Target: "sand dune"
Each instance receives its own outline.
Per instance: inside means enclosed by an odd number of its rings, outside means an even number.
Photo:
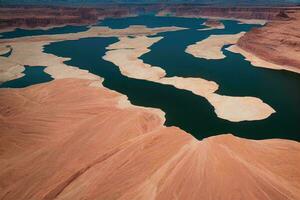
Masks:
[[[296,142],[284,140],[269,140],[257,141],[238,138],[231,135],[223,135],[212,137],[199,141],[176,127],[164,127],[162,118],[157,114],[158,110],[148,109],[132,106],[124,108],[119,107],[119,101],[123,98],[118,93],[110,91],[102,87],[90,87],[92,80],[72,79],[62,79],[21,89],[0,89],[0,125],[1,131],[0,150],[0,183],[1,187],[0,198],[5,200],[40,199],[139,199],[222,199],[226,200],[245,199],[261,200],[268,199],[300,199],[300,171],[298,165],[300,161],[300,145]]]

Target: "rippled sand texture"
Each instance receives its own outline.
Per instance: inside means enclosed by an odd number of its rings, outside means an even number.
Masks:
[[[135,199],[205,199],[226,200],[249,199],[255,200],[274,199],[291,199],[296,200],[300,198],[300,171],[298,165],[300,161],[300,145],[296,142],[284,140],[267,140],[257,141],[238,138],[231,135],[224,135],[212,137],[199,141],[183,131],[174,127],[164,127],[162,119],[155,110],[132,106],[125,108],[119,108],[119,102],[122,98],[120,94],[101,87],[90,87],[92,80],[74,79],[59,79],[48,83],[31,86],[23,89],[0,89],[0,123],[1,133],[0,148],[1,152],[0,157],[1,162],[0,169],[0,198],[5,200],[50,199],[126,199],[130,200]]]

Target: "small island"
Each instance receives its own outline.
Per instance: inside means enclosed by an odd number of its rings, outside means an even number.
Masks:
[[[208,28],[202,29],[199,30],[205,30],[220,29],[224,29],[224,24],[218,20],[216,19],[209,19],[202,24],[209,27]]]

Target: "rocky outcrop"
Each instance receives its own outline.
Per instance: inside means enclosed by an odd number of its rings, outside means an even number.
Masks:
[[[204,25],[208,27],[208,28],[197,29],[200,31],[212,30],[217,29],[224,29],[225,27],[223,23],[216,19],[208,19],[202,24]]]
[[[284,66],[288,66],[299,70],[300,68],[300,29],[300,11],[294,11],[293,13],[289,13],[291,20],[285,21],[275,21],[268,23],[265,27],[253,29],[242,37],[240,39],[238,42],[238,47],[262,59],[275,64]],[[281,14],[281,17],[284,17],[284,14]]]
[[[249,19],[253,19],[274,20],[288,20],[288,17],[282,15],[282,13],[287,12],[294,8],[266,7],[210,7],[206,6],[188,5],[173,5],[166,7],[160,11],[160,15],[171,14],[176,16],[197,17],[206,16],[213,17],[228,18]]]
[[[101,87],[90,87],[91,80],[69,79],[63,79],[22,89],[0,89],[0,162],[0,198],[5,200],[46,199],[147,199],[222,199],[226,200],[249,199],[255,200],[274,199],[300,199],[300,172],[299,168],[300,156],[300,145],[296,142],[278,139],[258,141],[242,139],[229,135],[224,135],[212,137],[199,141],[183,131],[174,127],[163,127],[163,121],[158,110],[135,107],[131,105],[120,107],[121,95]]]
[[[34,8],[26,7],[12,7],[6,8],[1,7],[0,10],[0,29],[6,29],[11,27],[28,28],[56,26],[62,25],[77,24],[91,24],[95,23],[100,19],[107,17],[114,17],[131,16],[131,10],[124,8],[89,8],[81,7],[83,8],[69,7],[32,7]]]
[[[211,27],[218,27],[222,25],[223,24],[219,21],[215,19],[209,19],[202,25],[205,25]]]
[[[10,27],[35,28],[33,27],[44,27],[58,25],[82,23],[82,24],[87,23],[92,23],[98,20],[95,15],[90,14],[90,11],[86,9],[73,9],[61,8],[57,9],[50,7],[38,8],[18,7],[16,8],[0,8],[0,28],[2,29]]]
[[[152,13],[156,12],[160,15],[170,14],[177,16],[184,16],[199,17],[203,16],[233,18],[253,19],[276,20],[289,20],[289,16],[284,13],[290,10],[290,8],[279,8],[273,7],[269,8],[265,7],[252,7],[248,8],[244,7],[211,7],[195,4],[149,4],[145,5],[141,4],[105,4],[92,7],[64,7],[44,6],[28,7],[30,6],[7,7],[0,7],[0,30],[18,27],[21,28],[30,28],[55,26],[71,24],[92,24],[106,17],[121,17],[147,13]]]

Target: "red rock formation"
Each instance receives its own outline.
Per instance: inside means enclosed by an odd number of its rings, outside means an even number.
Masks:
[[[107,89],[88,86],[91,81],[75,79],[63,79],[22,89],[0,89],[0,96],[0,198],[5,200],[40,199],[160,199],[221,199],[225,200],[246,199],[256,200],[273,199],[300,199],[300,145],[296,142],[278,139],[258,141],[242,139],[229,135],[216,136],[199,141],[188,134],[175,127],[163,127],[162,120],[156,113],[150,110],[131,106],[126,108],[119,108],[118,103],[120,95]]]
[[[288,13],[292,19],[287,21],[273,21],[269,23],[264,27],[254,29],[244,35],[238,42],[238,46],[247,51],[253,54],[258,57],[270,62],[281,65],[286,65],[300,69],[300,11],[295,11]],[[280,16],[283,17],[287,14],[281,13]]]
[[[226,18],[232,18],[251,19],[274,20],[287,20],[288,18],[281,16],[282,12],[288,11],[292,9],[300,9],[300,8],[293,8],[285,7],[287,8],[277,7],[214,7],[202,6],[192,5],[186,4],[188,5],[171,5],[166,7],[161,10],[162,13],[167,13],[172,14],[178,16],[186,16],[197,17],[206,16]]]
[[[218,27],[223,25],[221,22],[215,19],[209,19],[205,21],[204,25],[211,27]]]
[[[17,27],[29,28],[40,27],[45,27],[49,26],[58,25],[82,23],[82,24],[87,23],[92,23],[96,21],[97,17],[90,14],[84,10],[80,9],[62,8],[57,8],[55,9],[51,7],[37,8],[18,7],[16,8],[1,8],[0,11],[0,28]]]
[[[106,17],[117,17],[130,16],[143,13],[154,12],[166,13],[178,16],[192,16],[196,17],[203,16],[224,17],[243,18],[248,19],[287,20],[288,18],[284,15],[284,11],[288,11],[292,8],[279,8],[273,7],[269,8],[259,7],[258,8],[254,7],[249,8],[241,7],[210,7],[194,4],[171,4],[167,5],[161,4],[147,4],[146,6],[142,4],[110,4],[106,5],[99,5],[95,7],[52,7],[54,6],[34,7],[23,6],[15,7],[0,7],[0,29],[14,28],[17,27],[26,28],[45,27],[72,24],[94,24],[98,19],[102,19]]]
[[[74,24],[92,24],[105,17],[115,17],[130,16],[131,14],[129,9],[123,8],[78,8],[74,7],[70,8],[66,7],[32,7],[34,8],[26,7],[18,7],[8,8],[2,7],[0,10],[0,29],[3,29],[13,27],[29,28],[42,27],[47,27],[52,26]]]

